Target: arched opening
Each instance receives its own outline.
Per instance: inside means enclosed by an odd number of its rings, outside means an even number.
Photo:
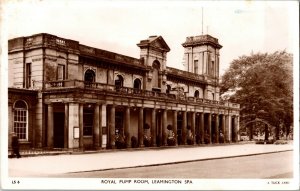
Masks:
[[[20,140],[27,140],[28,138],[28,110],[27,105],[24,101],[20,100],[19,100],[15,102],[14,107],[14,121],[13,130],[16,134]]]
[[[199,98],[199,91],[197,89],[194,94],[195,99],[196,98]]]
[[[135,79],[134,82],[134,87],[133,85],[134,89],[141,89],[141,80],[139,79]]]
[[[269,136],[273,137],[270,139],[277,139],[276,136],[276,127],[272,125],[267,121],[263,119],[258,118],[254,118],[256,119],[241,124],[239,131],[242,140],[247,139],[252,140],[254,139],[260,141],[262,140],[267,141],[269,138]]]
[[[160,64],[157,60],[155,61],[154,61],[152,65],[153,69],[152,78],[152,84],[154,88],[160,88],[159,77]]]
[[[86,82],[95,82],[95,72],[92,70],[88,69],[85,73],[84,80]]]
[[[115,81],[115,86],[118,88],[123,87],[123,84],[124,80],[122,76],[121,75],[117,75]]]
[[[167,85],[166,93],[169,94],[170,94],[171,88],[171,86],[169,85]]]

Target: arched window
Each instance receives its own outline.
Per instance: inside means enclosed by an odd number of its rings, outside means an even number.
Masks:
[[[89,82],[95,82],[95,72],[92,70],[89,69],[85,72],[84,81]]]
[[[116,79],[115,80],[115,86],[119,88],[119,87],[123,87],[123,81],[124,81],[122,76],[121,75],[117,75]]]
[[[152,78],[152,83],[153,87],[159,88],[160,87],[159,82],[159,77],[160,63],[158,61],[154,61],[152,65],[153,69]]]
[[[141,89],[141,80],[139,79],[135,79],[134,82],[134,89]]]
[[[167,85],[166,93],[169,94],[171,90],[171,86],[169,85]]]
[[[20,140],[28,140],[28,110],[27,105],[24,101],[20,100],[18,101],[16,101],[14,105],[14,128],[13,130],[16,134]]]
[[[199,98],[199,91],[197,89],[194,94],[194,97]]]

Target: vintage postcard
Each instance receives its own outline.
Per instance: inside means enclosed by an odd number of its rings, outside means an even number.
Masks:
[[[199,190],[292,190],[299,189],[299,88],[299,1],[167,1],[69,0],[1,0],[0,18],[1,38],[1,103],[1,189],[8,190]]]

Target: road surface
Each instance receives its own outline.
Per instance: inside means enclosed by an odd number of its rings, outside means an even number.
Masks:
[[[263,154],[251,156],[237,157],[221,159],[199,161],[193,162],[189,162],[167,165],[162,165],[146,167],[130,168],[110,170],[105,170],[86,172],[80,172],[51,175],[51,177],[98,178],[194,178],[198,179],[207,178],[211,179],[242,178],[249,178],[253,179],[258,178],[293,178],[293,151],[286,151],[284,152],[273,153],[267,154]]]

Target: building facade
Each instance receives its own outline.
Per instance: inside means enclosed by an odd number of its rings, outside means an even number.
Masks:
[[[137,45],[140,49],[140,55],[139,59],[83,45],[76,41],[43,33],[26,37],[22,37],[9,40],[8,44],[9,64],[8,62],[9,74],[8,103],[9,133],[16,132],[23,148],[42,148],[89,149],[142,147],[147,146],[158,147],[170,145],[203,144],[234,142],[239,141],[239,105],[219,100],[219,52],[222,47],[214,37],[206,35],[187,37],[183,45],[184,49],[185,71],[167,67],[167,53],[171,50],[161,36],[151,36],[145,40],[141,40]]]

